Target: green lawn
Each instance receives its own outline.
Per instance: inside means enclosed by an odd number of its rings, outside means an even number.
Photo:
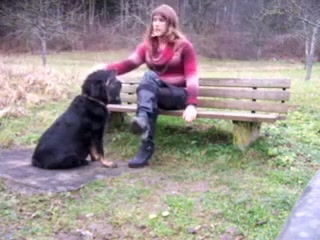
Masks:
[[[275,239],[282,227],[295,202],[319,166],[320,158],[320,78],[320,63],[314,64],[313,79],[305,83],[303,65],[283,62],[256,61],[258,62],[220,61],[199,58],[200,76],[225,77],[286,77],[292,79],[292,86],[290,103],[292,107],[286,120],[273,124],[264,124],[261,133],[261,138],[246,151],[242,152],[232,145],[231,122],[223,120],[200,119],[188,126],[181,118],[160,116],[157,130],[156,151],[150,166],[139,173],[125,174],[116,178],[107,178],[94,182],[78,191],[58,194],[24,195],[10,191],[0,180],[0,239],[71,239],[86,231],[92,234],[97,239],[235,239],[269,240]],[[122,51],[117,52],[85,53],[81,52],[56,54],[48,57],[49,68],[54,70],[73,86],[69,97],[56,101],[42,102],[36,105],[25,105],[28,111],[21,117],[0,119],[0,147],[33,146],[41,134],[68,105],[72,97],[78,93],[80,85],[85,75],[94,64],[102,62],[108,62],[125,57],[129,53]],[[138,146],[138,138],[129,133],[127,123],[125,125],[108,133],[105,140],[106,153],[113,159],[126,161],[136,153]],[[31,67],[40,63],[40,56],[6,56],[1,60],[4,67],[27,66]],[[132,73],[137,76],[143,72],[142,68]]]

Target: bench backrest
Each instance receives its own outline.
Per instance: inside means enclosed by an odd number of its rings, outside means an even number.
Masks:
[[[248,111],[252,113],[258,112],[271,113],[286,113],[289,107],[288,102],[290,94],[289,90],[290,86],[290,79],[263,79],[217,78],[200,78],[199,85],[199,102],[198,107],[203,108],[245,111]],[[120,80],[123,82],[121,94],[122,104],[135,104],[137,100],[136,95],[136,89],[140,80],[136,78],[124,78]]]

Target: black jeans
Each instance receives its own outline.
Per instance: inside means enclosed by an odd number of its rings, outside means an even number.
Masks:
[[[142,80],[139,85],[138,89],[152,89],[151,91],[156,95],[155,98],[157,106],[156,108],[159,108],[165,110],[175,110],[184,109],[186,106],[186,96],[187,98],[186,90],[182,87],[177,87],[166,83],[160,80],[160,79],[156,73],[152,71],[147,71],[144,75]],[[139,97],[138,99],[138,105],[139,103]]]
[[[153,141],[155,130],[156,121],[158,116],[159,109],[168,110],[178,110],[186,108],[186,100],[187,94],[185,89],[181,87],[176,87],[172,85],[162,82],[156,73],[152,71],[147,71],[144,75],[142,80],[139,85],[137,89],[137,100],[138,104],[137,113],[138,116],[145,116],[147,115],[150,128],[147,139],[149,142],[153,144]]]

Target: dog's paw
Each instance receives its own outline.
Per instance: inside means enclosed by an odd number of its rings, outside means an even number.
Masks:
[[[118,166],[115,162],[107,161],[105,160],[100,162],[102,163],[104,167],[111,168],[117,168]]]

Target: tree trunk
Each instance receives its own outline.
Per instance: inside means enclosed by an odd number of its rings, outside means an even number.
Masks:
[[[305,61],[304,68],[306,71],[308,63],[309,59],[309,37],[307,36],[305,40]]]
[[[236,21],[236,8],[237,10],[236,0],[232,0],[232,4],[231,17],[231,21],[232,27],[235,25]]]
[[[261,54],[262,52],[260,43],[257,47],[256,58],[258,61],[261,57]]]
[[[47,60],[46,62],[47,50],[47,42],[45,38],[41,38],[41,50],[42,64],[45,68],[46,66],[46,64]]]
[[[319,26],[314,26],[312,30],[312,36],[310,42],[310,46],[309,51],[310,49],[307,59],[307,75],[305,80],[307,80],[307,81],[311,79],[311,75],[312,71],[313,61],[315,50],[317,38],[317,35]]]
[[[107,20],[107,0],[104,0],[103,3],[103,23],[106,24]]]
[[[88,28],[87,12],[86,7],[86,0],[82,0],[82,3],[81,3],[83,10],[82,8],[83,20],[82,18],[83,22],[82,24],[83,26],[83,33],[86,34],[87,34]]]
[[[125,2],[126,1],[122,0],[120,2],[120,20],[121,32],[124,32],[124,19],[125,21],[124,17],[125,13],[124,15],[125,11]]]
[[[256,34],[256,42],[255,42],[257,50],[256,51],[256,58],[258,61],[261,57],[262,51],[262,31],[260,24],[259,24],[256,29],[257,29],[256,32],[257,36]]]
[[[305,22],[303,22],[303,30],[306,37],[305,40],[305,55],[304,68],[306,71],[307,67],[308,59],[309,51],[310,43],[309,45],[310,39],[310,35],[308,29],[307,23]]]
[[[90,0],[89,3],[89,25],[90,31],[92,31],[94,23],[95,17],[95,10],[96,0]]]

